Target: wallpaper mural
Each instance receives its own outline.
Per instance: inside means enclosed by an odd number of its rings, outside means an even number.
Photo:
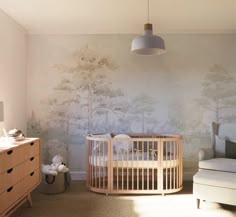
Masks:
[[[197,153],[200,147],[210,147],[210,126],[212,121],[225,122],[236,121],[236,82],[234,61],[228,58],[222,58],[222,54],[215,55],[214,50],[205,48],[207,57],[198,56],[196,52],[204,47],[198,46],[203,41],[207,41],[214,36],[208,35],[194,36],[201,41],[197,44],[191,40],[193,36],[183,35],[176,35],[166,36],[169,46],[168,53],[162,56],[154,57],[144,57],[134,56],[129,53],[129,46],[132,36],[128,35],[117,35],[47,36],[39,35],[30,37],[29,50],[29,91],[28,135],[40,137],[42,141],[43,151],[43,161],[47,162],[56,154],[62,154],[70,169],[74,171],[86,171],[86,151],[85,138],[88,133],[103,132],[157,132],[182,134],[184,138],[184,171],[191,171],[197,168]],[[213,47],[222,40],[222,36],[214,38],[208,46]],[[180,46],[184,40],[188,46],[182,51],[174,44],[179,42]],[[221,49],[227,50],[227,46],[221,43]]]
[[[199,99],[199,103],[204,109],[212,114],[212,120],[219,123],[224,123],[235,122],[236,120],[235,110],[236,106],[236,87],[235,89],[236,82],[235,77],[232,73],[227,71],[222,65],[215,64],[210,67],[208,75],[206,73],[205,79],[202,84],[201,94],[201,98]]]

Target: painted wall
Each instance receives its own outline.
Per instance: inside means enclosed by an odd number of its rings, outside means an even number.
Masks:
[[[26,116],[27,112],[26,93],[27,86],[26,71],[26,35],[24,29],[22,28],[10,18],[6,15],[0,10],[0,72],[0,101],[3,101],[4,107],[4,122],[0,122],[1,135],[3,126],[7,131],[13,128],[17,128],[22,130],[26,135],[26,126],[27,120]]]
[[[83,175],[86,170],[86,152],[85,137],[87,133],[100,132],[156,132],[182,134],[184,138],[184,173],[186,179],[197,171],[197,154],[200,147],[211,147],[210,136],[210,126],[212,121],[228,122],[236,119],[236,63],[234,58],[236,54],[236,35],[204,34],[193,34],[179,35],[171,34],[163,36],[168,52],[161,56],[154,56],[148,57],[131,55],[129,50],[131,41],[134,36],[128,35],[30,35],[28,50],[29,63],[28,78],[28,134],[34,136],[39,136],[42,140],[44,162],[49,162],[54,154],[62,154],[71,170]]]

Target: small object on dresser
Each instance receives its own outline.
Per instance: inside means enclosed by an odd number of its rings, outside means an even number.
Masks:
[[[20,141],[25,139],[24,135],[21,130],[17,129],[14,128],[14,129],[9,130],[8,134],[6,134],[10,137],[14,138],[16,142],[17,141]]]

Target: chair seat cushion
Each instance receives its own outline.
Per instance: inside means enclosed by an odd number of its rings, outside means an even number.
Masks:
[[[236,173],[231,173],[218,171],[206,170],[201,170],[194,175],[193,179],[194,183],[200,184],[203,185],[215,186],[219,187],[226,188],[236,189]]]
[[[199,161],[199,169],[203,169],[212,170],[228,172],[236,173],[236,159],[220,158],[215,158],[207,160]]]

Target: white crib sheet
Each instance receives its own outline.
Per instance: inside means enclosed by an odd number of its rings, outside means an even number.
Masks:
[[[170,168],[175,167],[179,164],[179,160],[174,159],[173,156],[163,156],[163,160],[161,161],[161,165],[159,165],[159,161],[158,161],[157,157],[152,158],[151,156],[150,158],[149,152],[145,152],[142,154],[138,154],[140,155],[134,154],[130,154],[132,153],[121,155],[113,154],[113,158],[112,165],[113,167],[136,168],[159,168],[157,167],[161,166],[164,168]],[[102,156],[94,155],[95,156],[90,156],[89,163],[94,166],[105,167],[107,167],[108,156],[106,155]]]

